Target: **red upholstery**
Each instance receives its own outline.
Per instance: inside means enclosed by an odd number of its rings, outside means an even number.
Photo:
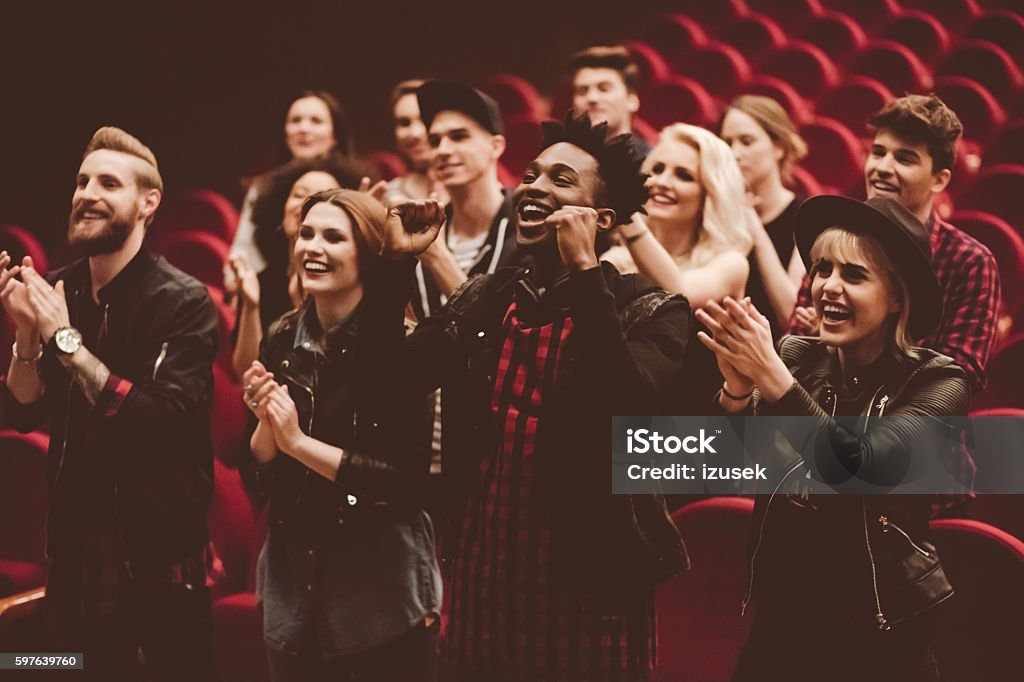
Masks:
[[[971,411],[993,408],[1011,408],[1024,409],[1024,383],[1021,379],[1024,375],[1024,335],[1019,334],[1012,338],[990,358],[985,370],[988,381],[987,387],[971,401]]]
[[[934,64],[948,53],[952,44],[952,38],[940,21],[926,11],[908,10],[899,16],[893,18],[882,30],[879,35],[882,38],[903,44],[910,49],[927,64]]]
[[[674,0],[673,5],[681,12],[691,17],[708,30],[714,30],[729,23],[733,18],[747,14],[750,10],[745,0],[719,0],[715,2],[708,2],[704,0]]]
[[[255,566],[251,563],[258,537],[255,514],[237,469],[227,467],[220,460],[214,459],[214,491],[207,517],[211,540],[227,574],[218,584],[214,597],[245,590]]]
[[[1024,74],[1007,52],[993,43],[977,40],[965,41],[958,45],[940,65],[936,74],[965,76],[974,80],[989,90],[995,98],[1006,105],[1016,101],[1024,90]]]
[[[217,459],[228,464],[236,464],[236,460],[243,446],[242,439],[249,412],[243,404],[242,391],[230,368],[218,363],[213,366],[214,378],[214,394],[211,415],[211,435],[214,454]],[[229,345],[225,339],[224,344]]]
[[[867,135],[867,120],[895,97],[893,93],[884,85],[873,78],[866,76],[848,76],[841,85],[824,96],[818,103],[816,111],[821,115],[832,118],[844,124],[856,135]]]
[[[999,46],[1019,62],[1024,58],[1024,18],[1019,13],[1005,10],[994,9],[986,11],[970,25],[965,35],[966,38],[988,41]]]
[[[33,260],[33,266],[40,272],[46,273],[49,269],[49,265],[47,255],[42,245],[28,230],[16,225],[0,225],[0,249],[8,252],[12,259],[12,264],[20,265],[24,256],[30,256]]]
[[[981,146],[988,144],[1001,130],[1006,120],[1004,109],[988,90],[970,78],[959,76],[944,76],[937,79],[935,86],[935,92],[959,117],[964,126],[964,138]],[[1016,160],[1024,160],[1024,157],[1016,156]]]
[[[993,408],[971,411],[970,416],[970,425],[965,437],[968,448],[978,468],[975,487],[979,493],[966,507],[966,517],[993,525],[1020,539],[1024,539],[1024,495],[1002,494],[984,494],[985,491],[1003,490],[1014,481],[1024,481],[1024,459],[1019,457],[1018,447],[1007,448],[1007,444],[1021,443],[1024,438],[1024,410],[1009,408]]]
[[[754,504],[750,499],[721,497],[701,500],[685,506],[673,513],[673,518],[683,537],[692,562],[693,569],[658,587],[656,599],[659,628],[658,667],[657,680],[668,682],[725,682],[730,679],[752,621],[751,614],[740,616],[740,608],[747,589],[748,573],[747,550],[749,526]]]
[[[485,79],[478,85],[479,89],[491,96],[498,103],[502,116],[507,121],[510,117],[528,116],[538,120],[547,116],[547,105],[543,98],[532,84],[522,77],[511,74],[496,74]]]
[[[735,48],[725,43],[711,40],[707,45],[691,50],[686,58],[679,60],[669,59],[669,64],[675,72],[692,78],[702,84],[711,95],[725,99],[741,91],[752,77],[752,70],[743,55]]]
[[[717,108],[714,100],[701,84],[691,79],[678,76],[674,76],[665,82],[654,86],[647,91],[641,105],[644,118],[658,130],[675,122],[684,122],[709,127],[713,125],[717,114]]]
[[[269,669],[262,634],[262,621],[254,593],[244,592],[225,597],[214,602],[212,610],[214,663],[216,678],[221,682],[270,682]]]
[[[1019,670],[1020,635],[1024,610],[1024,543],[1003,531],[982,522],[962,519],[942,519],[931,522],[931,531],[946,573],[957,593],[936,612],[938,622],[935,652],[943,672],[943,679],[960,680],[1005,680],[1013,677],[1012,670]]]
[[[174,194],[164,200],[148,230],[148,238],[158,242],[164,234],[186,231],[206,232],[230,243],[234,236],[239,220],[239,214],[234,205],[223,196],[216,192],[204,189],[190,189]]]
[[[656,50],[666,59],[676,59],[686,54],[689,50],[706,45],[708,41],[708,37],[704,28],[695,20],[689,16],[677,13],[665,13],[653,17],[640,32],[640,38]]]
[[[823,50],[809,43],[801,41],[791,41],[788,46],[766,56],[761,62],[760,72],[766,75],[774,76],[788,83],[805,98],[812,100],[840,83],[840,72]]]
[[[4,520],[0,543],[0,596],[5,596],[43,584],[46,576],[44,571],[48,488],[45,471],[45,459],[49,441],[47,436],[38,432],[23,434],[12,431],[1,431],[0,436],[0,519]]]
[[[811,20],[804,25],[799,34],[802,40],[814,45],[826,52],[837,62],[844,62],[849,57],[864,47],[868,43],[868,38],[863,28],[851,17],[838,11],[828,10],[822,15]]]
[[[1020,201],[1024,194],[1024,165],[1012,164],[998,164],[984,167],[975,181],[959,199],[960,207],[982,210],[998,216],[1009,223],[1019,233],[1024,234],[1024,202]]]
[[[1009,123],[995,141],[986,149],[985,160],[989,163],[1011,163],[1024,161],[1024,119],[1018,119]]]
[[[632,122],[634,135],[638,135],[643,139],[651,144],[656,144],[660,135],[660,131],[658,130],[644,119],[638,116],[633,116]]]
[[[1005,221],[995,216],[981,211],[965,210],[954,213],[950,220],[952,224],[978,240],[988,247],[995,257],[999,268],[1002,290],[1002,301],[1008,312],[1013,315],[1024,315],[1024,237]],[[1020,319],[1019,323],[1024,323],[1024,319]]]
[[[384,180],[389,180],[403,175],[407,172],[407,168],[406,164],[400,156],[394,153],[385,151],[373,151],[362,156],[366,161],[375,168],[379,177]]]
[[[505,137],[508,145],[502,157],[502,162],[511,174],[521,177],[528,164],[536,157],[541,139],[541,125],[531,114],[525,114],[512,117],[505,121]]]
[[[821,185],[813,175],[805,169],[800,166],[793,167],[793,185],[792,189],[798,194],[808,197],[811,197],[826,193]]]
[[[783,47],[787,41],[786,33],[773,18],[760,14],[753,13],[735,19],[718,32],[717,39],[738,49],[751,62],[766,53]]]
[[[842,11],[858,22],[862,26],[867,29],[875,28],[887,22],[893,17],[901,13],[902,9],[898,0],[858,0],[854,3],[847,0],[823,0],[825,5]]]
[[[821,16],[825,10],[820,0],[787,0],[783,3],[776,0],[748,0],[748,5],[751,10],[765,14],[787,30],[791,32],[807,22]]]
[[[641,92],[652,84],[664,81],[671,75],[671,71],[662,54],[649,44],[638,40],[630,40],[622,43],[629,51],[633,60],[639,70],[639,88]]]
[[[930,14],[947,26],[963,26],[968,24],[975,18],[981,14],[981,8],[976,0],[899,0],[904,9],[918,9]]]
[[[835,120],[819,116],[813,122],[802,127],[801,134],[807,142],[809,154],[801,163],[821,184],[833,187],[843,191],[851,191],[863,183],[864,147],[860,140],[842,124]]]
[[[914,52],[900,43],[880,39],[870,41],[866,47],[857,54],[853,56],[847,65],[848,73],[873,77],[899,96],[905,93],[923,93],[928,91],[934,86],[931,72]]]
[[[203,282],[223,289],[223,268],[228,258],[229,246],[224,240],[208,232],[194,231],[179,231],[155,235],[152,245],[153,251],[164,256],[172,264]]]
[[[742,94],[755,94],[770,97],[783,106],[791,118],[798,126],[808,122],[813,118],[813,114],[806,101],[789,83],[776,77],[764,75],[757,75],[748,84]]]

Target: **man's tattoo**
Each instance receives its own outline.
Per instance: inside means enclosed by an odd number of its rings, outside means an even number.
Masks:
[[[61,356],[61,362],[66,366],[74,381],[78,386],[89,404],[95,405],[107,383],[111,371],[95,356],[82,346],[73,356]]]

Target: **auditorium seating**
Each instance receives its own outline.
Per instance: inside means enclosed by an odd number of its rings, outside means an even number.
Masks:
[[[936,75],[956,75],[971,78],[983,86],[999,101],[1008,106],[1016,102],[1024,91],[1024,75],[1019,67],[1005,50],[990,42],[979,40],[961,42],[938,67]]]
[[[787,42],[786,33],[774,20],[767,16],[755,13],[751,13],[745,16],[736,18],[717,33],[718,40],[734,47],[747,57],[751,61],[755,61],[765,53],[782,48]]]
[[[817,111],[820,115],[832,118],[847,126],[855,135],[866,135],[866,124],[870,116],[880,110],[885,104],[893,99],[893,92],[875,79],[867,76],[847,76],[840,86],[828,93],[818,101]]]
[[[840,83],[841,74],[835,65],[822,49],[809,43],[797,40],[793,40],[785,47],[766,56],[760,65],[761,73],[773,76],[787,82],[805,98],[814,99]]]
[[[384,180],[390,180],[394,178],[405,174],[406,170],[406,165],[400,156],[394,153],[385,151],[374,151],[363,155],[363,159],[371,165],[377,172],[378,177]]]
[[[1024,194],[1024,165],[1014,164],[997,164],[983,167],[978,177],[958,200],[958,205],[963,208],[969,208],[985,211],[1003,218],[1019,232],[1024,231],[1024,202],[1020,201]]]
[[[0,250],[7,251],[11,258],[11,265],[20,265],[24,256],[30,256],[37,271],[45,273],[49,270],[49,261],[45,251],[40,243],[32,233],[22,227],[15,225],[0,225]]]
[[[654,16],[639,33],[639,37],[662,55],[666,60],[673,61],[679,60],[691,50],[706,45],[709,39],[705,30],[696,20],[683,14],[675,13],[668,13]]]
[[[3,521],[3,531],[0,535],[0,598],[41,586],[45,581],[45,550],[48,486],[44,467],[49,438],[41,433],[22,434],[12,431],[1,431],[0,439],[0,517]]]
[[[809,151],[808,155],[801,163],[822,185],[833,188],[842,194],[863,184],[863,162],[865,155],[864,144],[840,122],[826,117],[817,117],[813,122],[803,126],[800,131],[807,143]]]
[[[747,542],[754,501],[743,498],[715,497],[691,503],[674,512],[673,519],[685,541],[692,565],[690,570],[659,586],[656,595],[659,630],[659,664],[656,680],[666,682],[727,682],[730,678],[752,622],[751,612],[741,617],[740,610],[748,588]]]
[[[952,37],[940,21],[927,12],[908,10],[888,22],[879,33],[881,38],[903,44],[921,59],[925,64],[932,65],[948,53],[952,45]]]
[[[936,79],[935,92],[950,108],[957,112],[964,126],[964,139],[975,143],[984,148],[1001,130],[1007,118],[1001,105],[985,88],[972,79],[961,76],[943,76]],[[1024,160],[1021,156],[1017,160]]]
[[[988,385],[985,390],[974,397],[971,402],[972,411],[995,408],[1007,408],[1024,409],[1024,383],[1020,380],[1024,375],[1024,334],[1017,334],[1010,339],[990,357],[986,370]]]
[[[996,216],[981,211],[963,210],[955,213],[950,217],[950,222],[987,246],[995,257],[999,268],[1002,291],[1002,302],[1006,310],[1016,321],[1016,325],[1024,325],[1024,237],[1005,221]]]
[[[936,610],[936,645],[933,649],[943,671],[943,679],[970,681],[1012,679],[1014,670],[1019,670],[1019,634],[1024,624],[1024,542],[999,529],[978,521],[961,519],[942,519],[931,522],[931,531],[945,571],[956,592],[950,599]]]
[[[901,13],[902,9],[897,0],[859,0],[852,2],[845,0],[824,0],[824,4],[834,9],[840,10],[850,16],[866,29],[871,30],[879,27]]]
[[[750,9],[764,14],[780,24],[796,29],[807,22],[821,16],[825,11],[823,6],[819,0],[788,0],[781,2],[774,0],[748,0],[748,5]]]
[[[994,9],[986,11],[971,24],[965,34],[966,38],[978,40],[986,40],[1000,47],[1004,50],[1019,63],[1024,56],[1024,19],[1021,15],[1011,11]]]
[[[862,49],[868,43],[868,36],[857,22],[847,15],[833,10],[827,10],[821,15],[807,22],[800,31],[798,35],[800,39],[825,51],[836,61],[845,62],[848,57]]]
[[[642,41],[636,40],[629,40],[623,42],[637,66],[639,73],[639,90],[643,90],[655,83],[663,82],[671,75],[671,71],[663,56],[652,46]],[[553,111],[552,115],[557,118],[560,113]]]
[[[528,164],[535,158],[541,139],[541,126],[539,120],[527,113],[507,118],[505,124],[506,149],[502,157],[502,162],[509,172],[520,178]]]
[[[714,100],[701,84],[692,79],[675,75],[664,82],[652,86],[646,93],[642,104],[644,117],[657,130],[676,122],[686,122],[711,128],[716,118],[718,108]]]
[[[223,268],[228,259],[229,243],[213,234],[196,230],[187,230],[169,233],[156,234],[151,246],[154,252],[164,256],[170,263],[205,283],[223,289],[224,285]]]
[[[852,57],[847,66],[848,73],[869,76],[879,81],[893,92],[902,95],[906,93],[925,93],[933,88],[932,73],[915,53],[902,44],[888,40],[877,39],[869,41],[866,47]]]
[[[537,120],[544,118],[547,114],[547,106],[542,97],[533,85],[528,81],[519,76],[511,74],[500,74],[489,77],[478,84],[478,88],[492,97],[498,104],[503,117],[506,121],[512,117],[531,117]]]
[[[741,92],[752,76],[752,70],[743,55],[734,47],[719,41],[709,41],[706,45],[692,49],[681,63],[669,62],[670,66],[677,72],[698,81],[712,95],[721,99],[727,99],[733,95]]]
[[[192,189],[174,193],[165,198],[155,216],[152,224],[148,229],[148,239],[158,242],[164,235],[188,230],[208,233],[230,243],[234,236],[239,220],[239,213],[232,203],[219,193],[203,189]]]

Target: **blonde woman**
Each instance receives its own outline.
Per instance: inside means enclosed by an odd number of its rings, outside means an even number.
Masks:
[[[642,169],[649,175],[647,183],[649,197],[645,205],[646,216],[636,216],[634,222],[620,229],[624,244],[611,249],[603,256],[624,272],[641,272],[669,291],[685,295],[696,308],[711,300],[720,300],[727,296],[742,297],[749,270],[747,257],[752,245],[743,177],[729,147],[713,133],[699,127],[678,123],[664,129],[658,143],[646,158]]]

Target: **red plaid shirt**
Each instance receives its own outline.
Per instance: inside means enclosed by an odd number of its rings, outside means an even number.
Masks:
[[[655,650],[653,602],[644,598],[625,608],[621,615],[609,618],[582,612],[562,574],[553,566],[550,505],[545,503],[539,480],[545,467],[543,459],[560,454],[536,450],[538,429],[543,429],[545,400],[550,400],[564,348],[572,330],[572,320],[566,316],[540,326],[527,327],[520,321],[514,301],[507,310],[504,322],[505,338],[492,393],[491,409],[501,435],[494,451],[481,459],[479,496],[471,500],[464,522],[461,545],[452,575],[446,660],[458,679],[543,682],[548,681],[570,682],[648,679],[653,671]]]

